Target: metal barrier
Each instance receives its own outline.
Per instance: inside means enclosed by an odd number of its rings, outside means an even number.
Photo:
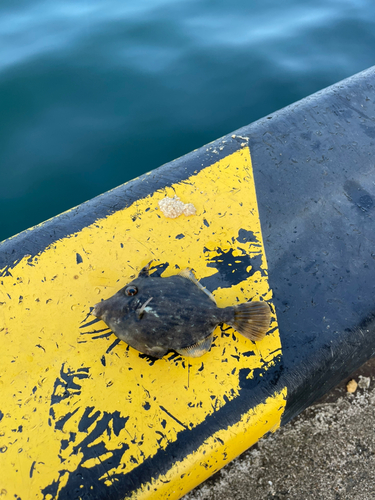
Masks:
[[[269,432],[293,417],[374,354],[373,291],[375,281],[373,201],[375,193],[375,71],[374,67],[261,120],[192,153],[113,190],[0,244],[0,333],[1,337],[0,412],[0,492],[13,498],[73,499],[179,498]],[[217,329],[211,351],[200,358],[186,358],[173,352],[157,360],[141,354],[117,339],[104,323],[89,315],[92,305],[124,286],[151,259],[155,273],[165,277],[189,266],[221,307],[259,298],[268,301],[272,309],[271,327],[265,339],[255,344],[225,325]],[[167,218],[157,203],[166,196],[176,196],[195,207],[195,215]]]

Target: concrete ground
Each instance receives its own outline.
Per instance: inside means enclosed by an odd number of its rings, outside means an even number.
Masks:
[[[274,434],[263,439],[200,486],[185,496],[184,500],[350,500],[370,500],[375,498],[375,357],[319,401]]]

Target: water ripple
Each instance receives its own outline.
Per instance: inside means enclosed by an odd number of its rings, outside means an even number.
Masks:
[[[44,0],[2,0],[0,7],[0,163],[2,170],[0,189],[0,211],[12,214],[1,221],[0,240],[86,200],[129,179],[183,154],[375,63],[375,3],[371,0],[308,0],[302,3],[296,0],[240,0],[233,2],[222,0],[62,0],[51,2]]]

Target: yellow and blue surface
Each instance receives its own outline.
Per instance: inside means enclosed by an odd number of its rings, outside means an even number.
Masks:
[[[194,269],[196,276],[214,295],[219,307],[262,297],[272,305],[272,292],[270,288],[249,148],[244,146],[191,172],[186,176],[141,194],[148,175],[122,187],[123,194],[137,186],[137,198],[126,206],[112,210],[47,244],[53,227],[58,228],[60,219],[74,219],[75,210],[30,230],[25,239],[39,241],[40,249],[22,256],[18,248],[12,259],[12,239],[7,242],[7,265],[1,270],[0,287],[1,340],[0,363],[0,494],[5,498],[35,499],[108,498],[178,498],[211,475],[265,434],[278,428],[286,403],[286,387],[276,385],[282,369],[282,349],[274,307],[269,333],[263,341],[254,344],[225,325],[216,329],[211,351],[199,359],[185,358],[173,352],[159,360],[148,358],[118,340],[103,323],[89,315],[90,308],[101,299],[107,298],[129,281],[150,259],[160,276],[169,276],[186,267]],[[172,219],[165,218],[158,207],[159,199],[176,195],[195,206],[197,215]]]
[[[118,500],[126,498],[179,498],[265,434],[287,422],[375,354],[374,263],[375,176],[373,163],[375,100],[375,67],[245,127],[241,130],[144,175],[0,244],[0,496],[7,499],[53,499]],[[164,277],[191,266],[202,284],[212,291],[220,306],[260,297],[271,303],[273,315],[267,338],[254,344],[225,326],[216,330],[212,350],[199,359],[187,359],[172,352],[160,360],[145,357],[117,340],[103,323],[89,315],[91,307],[123,286],[151,259],[156,273]],[[166,219],[157,207],[160,198],[176,195],[197,208],[196,216]]]

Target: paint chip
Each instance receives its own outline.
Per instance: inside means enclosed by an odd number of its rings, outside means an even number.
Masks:
[[[165,217],[172,218],[176,218],[182,214],[186,216],[195,215],[196,211],[195,206],[191,203],[185,203],[181,202],[179,197],[175,196],[172,198],[166,197],[158,202],[160,208]]]

